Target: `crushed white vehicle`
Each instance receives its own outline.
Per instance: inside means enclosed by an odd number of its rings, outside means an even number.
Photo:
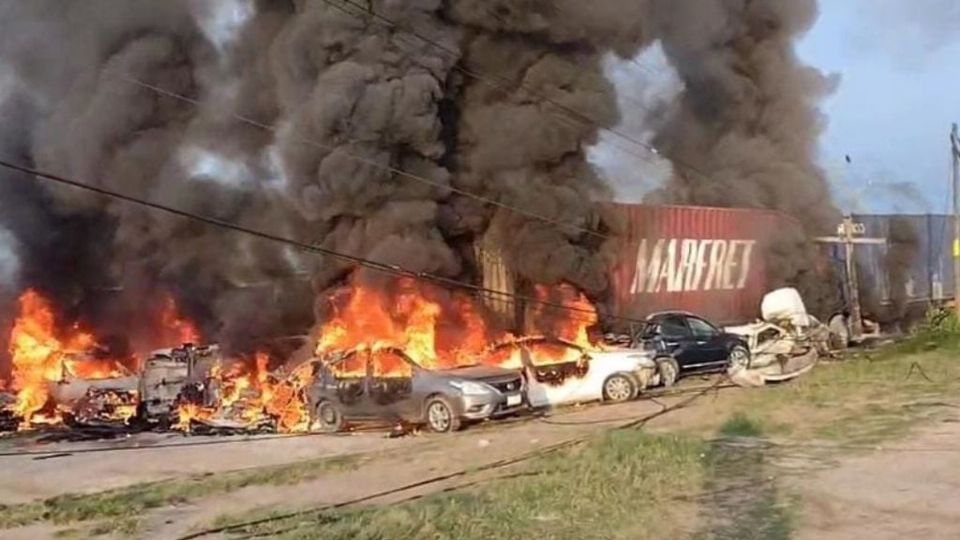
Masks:
[[[764,320],[751,324],[725,328],[728,333],[740,336],[748,343],[752,360],[747,368],[732,368],[729,374],[732,381],[741,386],[762,386],[769,383],[783,382],[800,376],[812,370],[822,357],[829,354],[830,330],[807,312],[799,294],[795,289],[781,289],[765,295],[761,309]]]
[[[540,337],[532,337],[496,345],[492,351],[496,363],[504,367],[522,370],[525,381],[525,392],[529,405],[533,408],[544,408],[598,401],[621,402],[635,399],[644,390],[656,382],[656,366],[651,356],[647,352],[623,348],[587,349],[566,341]]]

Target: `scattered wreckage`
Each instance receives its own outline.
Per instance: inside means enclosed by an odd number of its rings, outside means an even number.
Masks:
[[[621,402],[635,399],[651,386],[671,386],[682,374],[727,371],[733,381],[742,386],[757,386],[790,380],[810,371],[830,350],[838,335],[807,313],[797,290],[783,289],[768,294],[761,305],[762,321],[722,329],[695,315],[676,311],[650,315],[640,334],[618,346],[585,347],[556,338],[528,337],[496,343],[476,358],[474,364],[451,369],[425,369],[400,348],[359,349],[328,354],[305,363],[290,373],[267,373],[267,357],[258,358],[256,371],[225,376],[220,347],[188,345],[155,351],[142,363],[139,375],[120,371],[105,379],[83,379],[69,372],[65,361],[63,376],[47,388],[69,428],[114,426],[118,429],[175,429],[192,433],[225,434],[305,430],[338,431],[357,421],[379,420],[401,425],[420,424],[436,432],[452,432],[470,423],[516,414],[528,408],[539,409],[596,401]],[[19,422],[5,406],[0,429],[16,430]]]
[[[751,324],[726,328],[726,332],[740,336],[748,345],[751,352],[750,362],[746,365],[733,365],[729,371],[730,379],[740,386],[762,386],[766,384],[782,382],[796,378],[812,370],[821,358],[831,354],[831,343],[836,343],[839,337],[827,326],[808,314],[799,293],[795,289],[787,288],[774,291],[765,296],[761,305],[762,320]]]

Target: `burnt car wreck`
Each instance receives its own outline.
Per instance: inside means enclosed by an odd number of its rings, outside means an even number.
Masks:
[[[358,350],[336,354],[314,362],[314,382],[306,391],[312,429],[322,431],[340,431],[351,422],[370,420],[425,425],[434,432],[455,432],[469,423],[518,413],[524,407],[523,382],[518,371],[478,365],[442,370],[429,370],[418,364],[401,349],[384,349],[374,351]]]

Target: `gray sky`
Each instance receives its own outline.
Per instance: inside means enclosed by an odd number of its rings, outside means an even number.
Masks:
[[[943,213],[948,210],[950,162],[948,136],[951,122],[960,120],[960,0],[820,0],[821,16],[809,33],[798,43],[798,52],[807,63],[840,78],[839,88],[821,107],[828,125],[820,142],[820,162],[834,186],[836,203],[845,210],[863,212]],[[643,136],[643,108],[674,98],[676,81],[658,49],[645,52],[637,62],[611,61],[609,71],[619,88],[625,119],[620,129],[634,136]],[[653,165],[654,155],[605,133],[600,147],[594,149],[593,158],[617,188],[619,200],[637,201],[669,171],[669,167]],[[650,84],[650,74],[658,79]]]
[[[827,72],[840,74],[841,82],[837,92],[822,106],[830,124],[821,141],[821,161],[836,187],[838,202],[847,209],[888,212],[944,212],[948,201],[949,159],[948,135],[951,123],[960,119],[960,0],[821,0],[821,16],[813,29],[799,45],[799,52],[809,63]],[[845,155],[850,155],[853,164],[846,164]]]

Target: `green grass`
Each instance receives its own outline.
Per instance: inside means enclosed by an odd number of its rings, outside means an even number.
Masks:
[[[758,421],[750,417],[743,413],[737,413],[722,424],[719,431],[721,435],[732,437],[760,437],[765,431],[763,425]]]
[[[322,538],[329,540],[371,540],[389,538],[429,539],[477,539],[530,537],[562,539],[655,539],[670,537],[666,528],[672,523],[682,523],[685,511],[675,499],[698,490],[704,473],[704,444],[696,439],[673,436],[654,437],[635,431],[611,432],[580,448],[538,458],[527,464],[523,475],[491,482],[470,490],[433,496],[420,501],[384,508],[324,513],[313,517],[285,520],[248,530],[244,533],[275,533],[281,538],[295,539]],[[250,520],[250,515],[220,517],[219,524]]]
[[[127,533],[136,528],[137,517],[148,510],[187,502],[209,496],[226,493],[249,486],[260,485],[290,485],[313,479],[332,471],[355,469],[365,458],[361,456],[344,456],[306,461],[298,463],[223,473],[199,475],[184,479],[139,484],[123,488],[91,494],[72,494],[55,497],[38,502],[7,506],[0,504],[0,530],[40,522],[60,524],[110,519],[110,523],[96,524],[94,532],[100,534],[111,532]]]
[[[746,391],[736,398],[735,410],[749,411],[749,417],[728,419],[720,430],[723,435],[743,436],[754,427],[765,429],[769,433],[798,439],[825,438],[840,442],[863,443],[876,442],[905,435],[919,421],[935,416],[945,396],[960,395],[960,350],[951,347],[910,354],[892,353],[885,350],[869,355],[863,355],[843,362],[823,364],[806,376],[784,385]]]
[[[857,354],[847,362],[823,364],[809,374],[788,384],[727,394],[703,406],[703,416],[687,427],[692,434],[652,436],[635,431],[610,432],[575,449],[537,458],[509,472],[518,473],[450,493],[442,493],[404,504],[317,513],[248,528],[242,534],[269,534],[294,540],[312,538],[374,540],[399,537],[413,539],[481,539],[527,536],[562,539],[645,539],[681,537],[728,539],[786,540],[794,525],[793,502],[784,500],[767,478],[768,458],[764,449],[716,446],[703,440],[718,434],[725,437],[779,437],[802,440],[825,439],[840,443],[875,443],[906,435],[915,423],[938,413],[943,401],[960,394],[960,334],[941,324],[924,329],[916,338],[883,350]],[[224,493],[250,485],[294,485],[332,470],[354,468],[364,459],[350,457],[140,485],[91,495],[71,495],[31,504],[0,507],[0,529],[45,520],[56,524],[92,522],[84,531],[93,534],[133,535],[147,511]],[[226,525],[284,513],[285,509],[273,507],[241,515],[220,515],[214,525]],[[708,496],[745,479],[752,489],[736,489],[734,498]]]

